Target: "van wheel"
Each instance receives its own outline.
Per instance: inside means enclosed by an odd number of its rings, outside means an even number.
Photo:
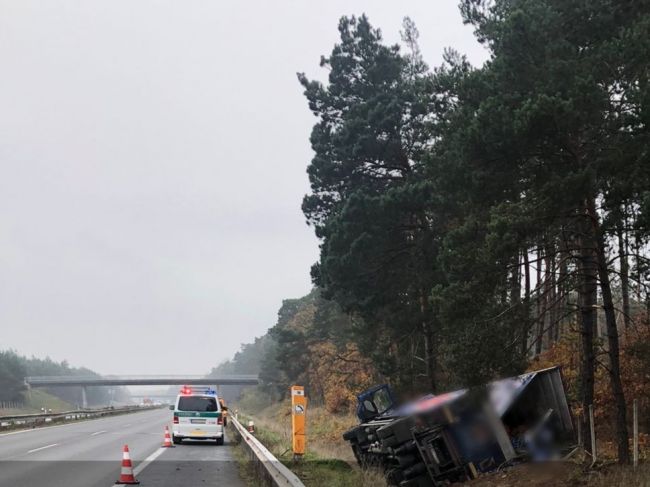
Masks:
[[[180,444],[182,441],[182,439],[177,437],[174,435],[173,434],[172,439],[173,444]]]
[[[216,440],[216,444],[219,445],[223,445],[224,443],[224,437],[220,437],[222,438],[217,438]]]

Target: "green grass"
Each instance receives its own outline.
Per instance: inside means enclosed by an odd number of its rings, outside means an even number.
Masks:
[[[73,405],[41,390],[34,389],[25,394],[27,400],[26,403],[27,408],[31,409],[36,413],[40,412],[42,408],[50,409],[54,412],[59,412],[68,411],[76,409]]]
[[[68,411],[76,409],[73,405],[41,390],[36,389],[24,393],[25,401],[24,406],[20,408],[3,409],[0,414],[7,416],[11,415],[30,414],[40,413],[42,408],[51,409],[53,413]]]
[[[267,448],[285,465],[299,477],[307,487],[335,486],[340,487],[384,486],[383,478],[378,477],[376,473],[363,471],[350,465],[347,461],[310,451],[308,446],[307,453],[299,460],[294,460],[290,439],[287,435],[259,425],[257,420],[254,436]],[[241,466],[241,475],[249,485],[256,485],[255,473],[242,446],[236,456]],[[245,425],[249,418],[245,418],[240,415],[240,422]]]
[[[328,486],[355,487],[362,485],[363,477],[361,472],[352,468],[347,462],[337,459],[321,459],[312,454],[307,453],[301,461],[282,461],[308,486]]]
[[[248,486],[252,487],[258,484],[253,464],[250,459],[241,441],[236,441],[234,448],[234,458],[238,465],[239,474]],[[238,438],[237,434],[234,430],[234,427],[229,427],[233,430],[230,435],[231,438]]]

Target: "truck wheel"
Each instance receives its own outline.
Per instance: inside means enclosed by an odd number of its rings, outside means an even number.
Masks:
[[[180,444],[182,441],[182,439],[177,437],[178,436],[173,435],[172,438],[173,445],[174,444]]]
[[[223,436],[221,437],[216,439],[216,445],[223,445],[224,443],[224,438]]]

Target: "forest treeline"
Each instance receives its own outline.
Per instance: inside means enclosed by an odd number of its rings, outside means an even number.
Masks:
[[[10,350],[0,352],[0,401],[11,401],[20,404],[24,403],[26,399],[26,387],[24,383],[24,378],[30,376],[100,376],[91,369],[71,367],[67,361],[55,362],[49,358],[41,359],[34,357],[28,358]],[[81,389],[77,387],[55,387],[53,388],[42,388],[47,392],[73,405],[81,404]],[[88,402],[92,405],[107,405],[111,399],[109,391],[102,387],[89,387],[87,396]],[[118,396],[123,397],[123,391],[119,389],[114,392],[119,392]]]
[[[231,359],[212,369],[211,375],[216,376],[231,374],[258,374],[262,384],[249,398],[248,408],[257,409],[286,398],[291,385],[298,384],[306,386],[311,402],[324,404],[330,412],[345,412],[353,410],[356,403],[355,394],[378,381],[387,378],[379,373],[369,357],[361,354],[353,335],[354,319],[341,311],[337,304],[323,298],[321,290],[316,289],[302,298],[284,300],[279,310],[277,323],[264,335],[255,339],[252,343],[242,345],[241,350]],[[222,385],[220,392],[234,399],[231,388]]]
[[[403,390],[434,392],[514,374],[557,353],[560,342],[578,372],[574,380],[579,413],[593,403],[600,390],[606,392],[620,462],[629,461],[629,396],[622,375],[622,358],[640,357],[648,338],[649,291],[650,145],[650,2],[643,0],[461,0],[460,12],[490,56],[482,66],[472,66],[460,52],[445,50],[443,65],[430,69],[424,62],[418,46],[418,28],[408,19],[404,20],[401,45],[388,45],[366,17],[343,17],[339,24],[340,40],[320,64],[328,72],[325,84],[298,74],[310,108],[317,120],[310,137],[314,155],[308,169],[311,191],[303,200],[302,210],[320,241],[320,258],[311,273],[318,290],[303,299],[284,301],[276,327],[250,347],[260,347],[261,373],[268,385],[285,387],[286,379],[303,378],[317,394],[326,376],[345,376],[353,387],[379,376]],[[643,408],[648,411],[648,389],[636,389]],[[634,367],[649,367],[648,360],[636,361]]]

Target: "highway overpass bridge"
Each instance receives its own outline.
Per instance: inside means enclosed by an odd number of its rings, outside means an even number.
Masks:
[[[207,385],[211,386],[230,385],[238,385],[243,386],[259,384],[258,375],[227,375],[211,377],[184,375],[164,375],[108,376],[41,376],[25,377],[24,382],[28,388],[50,387],[82,387],[82,407],[87,408],[87,399],[86,388],[90,386],[159,386],[182,385]]]

